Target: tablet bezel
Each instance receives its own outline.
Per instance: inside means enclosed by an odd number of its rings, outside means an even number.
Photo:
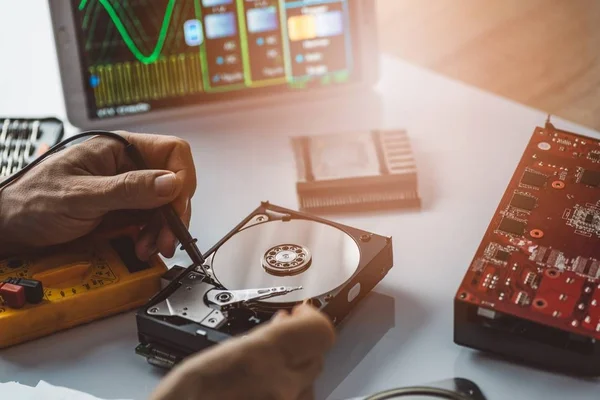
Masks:
[[[274,94],[258,95],[249,99],[239,99],[156,110],[148,113],[101,119],[91,119],[88,114],[86,95],[82,76],[80,56],[76,36],[76,31],[71,2],[62,0],[49,0],[50,9],[65,103],[68,119],[75,127],[91,129],[96,128],[122,127],[159,120],[166,120],[187,115],[197,117],[220,114],[242,109],[263,108],[270,105],[291,102],[295,104],[313,101],[315,92],[319,94],[319,99],[333,98],[340,95],[345,96],[370,89],[378,79],[379,74],[375,3],[373,0],[349,0],[356,3],[356,13],[361,19],[357,25],[359,31],[352,36],[358,45],[360,57],[361,75],[360,80],[335,87],[319,88],[304,92],[285,92]]]

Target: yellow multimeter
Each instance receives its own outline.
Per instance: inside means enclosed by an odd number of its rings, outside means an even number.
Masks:
[[[14,309],[0,303],[0,348],[7,347],[101,318],[142,306],[151,297],[160,290],[160,279],[167,269],[160,257],[154,255],[148,263],[138,260],[135,254],[133,238],[138,230],[133,228],[120,230],[110,233],[102,233],[87,237],[68,244],[45,249],[35,254],[22,257],[13,257],[0,260],[0,283],[11,278],[33,279],[42,282],[44,295],[42,301],[37,304],[27,304],[21,308]]]

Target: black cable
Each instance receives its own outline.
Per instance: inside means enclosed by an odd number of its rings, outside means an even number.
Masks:
[[[387,390],[370,396],[364,399],[367,400],[383,400],[392,399],[400,397],[413,396],[425,396],[442,399],[455,400],[470,400],[467,396],[450,390],[432,387],[420,386],[416,386],[414,387],[409,387]]]
[[[7,178],[4,181],[0,182],[0,189],[4,188],[21,177],[26,173],[48,157],[60,151],[67,145],[82,138],[94,136],[105,136],[119,141],[125,145],[126,147],[131,146],[131,143],[121,136],[113,132],[101,130],[93,130],[80,133],[64,140],[51,147],[48,151],[37,158],[25,167]]]

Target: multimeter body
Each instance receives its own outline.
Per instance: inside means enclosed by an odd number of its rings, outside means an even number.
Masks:
[[[0,260],[0,282],[7,282],[10,278],[31,279],[42,282],[44,295],[41,302],[37,304],[27,304],[21,308],[16,309],[0,304],[0,348],[4,348],[111,315],[139,307],[160,290],[160,278],[167,270],[160,257],[154,255],[148,263],[138,260],[135,254],[133,236],[134,230],[121,230],[117,232],[99,234],[84,238],[68,244],[45,249],[34,254],[21,257],[13,257]]]

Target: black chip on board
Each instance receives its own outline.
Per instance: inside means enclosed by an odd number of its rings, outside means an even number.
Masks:
[[[538,187],[543,187],[547,180],[547,177],[544,175],[539,173],[535,173],[530,171],[525,171],[521,179],[521,184],[529,186]]]
[[[510,205],[516,208],[529,211],[533,210],[535,207],[537,202],[535,197],[523,195],[524,194],[515,193],[510,203]]]
[[[590,213],[586,215],[585,219],[585,223],[590,224],[594,222],[594,214]]]
[[[504,217],[498,226],[498,230],[507,233],[517,235],[523,235],[525,230],[526,224],[523,222],[519,221],[506,217]]]
[[[593,263],[593,260],[588,260],[588,262],[587,262],[583,272],[584,275],[588,275],[590,271],[590,269]]]
[[[600,153],[596,152],[591,152],[588,154],[588,158],[592,160],[595,160],[600,161]]]
[[[600,187],[600,172],[598,171],[584,170],[582,174],[581,175],[579,182],[580,183],[590,186],[596,187]]]
[[[505,262],[509,260],[510,256],[510,252],[508,252],[504,250],[497,250],[495,255],[494,256],[494,257],[496,260]]]

